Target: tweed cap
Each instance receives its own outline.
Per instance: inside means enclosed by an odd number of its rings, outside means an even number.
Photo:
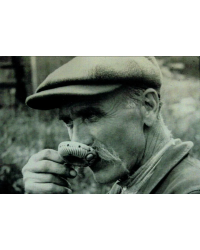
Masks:
[[[26,99],[26,104],[30,107],[35,109],[46,110],[56,108],[65,103],[78,101],[78,98],[84,97],[95,96],[101,94],[110,92],[124,85],[131,85],[137,88],[153,88],[159,91],[162,81],[160,69],[155,58],[153,57],[76,57],[59,68],[52,73],[40,84],[35,93]]]

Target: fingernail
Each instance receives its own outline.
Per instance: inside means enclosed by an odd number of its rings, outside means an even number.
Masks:
[[[70,175],[74,177],[77,175],[76,171],[72,170],[70,170]]]

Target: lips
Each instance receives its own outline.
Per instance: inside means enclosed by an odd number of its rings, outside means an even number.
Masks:
[[[97,172],[105,168],[108,164],[109,163],[107,163],[99,157],[98,156],[96,160],[90,167],[89,165],[90,169],[94,172]]]

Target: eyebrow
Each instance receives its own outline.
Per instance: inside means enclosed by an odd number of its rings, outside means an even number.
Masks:
[[[106,113],[100,108],[98,107],[92,107],[86,106],[88,107],[84,107],[78,108],[74,107],[70,109],[64,114],[65,113],[60,113],[59,116],[59,120],[71,120],[71,117],[86,117],[86,116],[91,114],[98,115],[100,117],[105,116]]]

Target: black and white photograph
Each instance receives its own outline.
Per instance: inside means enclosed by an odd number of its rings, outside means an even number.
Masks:
[[[8,0],[1,1],[0,78],[0,215],[1,223],[0,230],[1,240],[0,247],[4,250],[53,250],[58,249],[77,250],[82,249],[93,250],[154,249],[152,250],[171,249],[191,250],[199,248],[199,232],[200,218],[199,214],[200,174],[200,74],[199,3],[195,1],[153,1],[73,0],[43,1]]]
[[[1,144],[0,193],[5,194],[145,194],[195,194],[200,193],[200,141],[199,56],[190,56],[145,56],[141,57],[107,56],[68,56],[62,57],[26,56],[0,57],[1,117]]]

